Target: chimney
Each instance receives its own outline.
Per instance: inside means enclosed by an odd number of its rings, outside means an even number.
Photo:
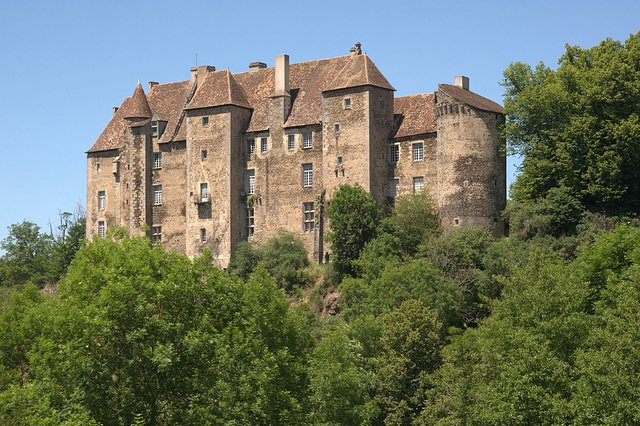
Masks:
[[[204,65],[193,67],[191,69],[191,79],[190,77],[191,82],[195,82],[199,85],[203,80],[207,73],[212,72],[216,70],[214,66]]]
[[[356,42],[355,45],[355,50],[356,48],[355,54],[357,55],[361,55],[362,53],[361,47],[361,43],[360,42]]]
[[[159,84],[158,82],[154,81],[149,81],[149,87],[148,92],[151,92],[151,89],[155,86]]]
[[[356,47],[351,47],[350,50],[350,56],[355,56],[356,54]]]
[[[289,55],[278,55],[275,59],[275,91],[274,96],[280,96],[285,95],[289,96]]]
[[[259,69],[263,69],[267,67],[266,63],[260,62],[253,62],[249,64],[249,71],[252,72],[258,71]]]
[[[455,86],[456,86],[468,91],[469,89],[469,78],[465,76],[456,76],[455,79]]]
[[[113,113],[114,117],[117,112],[119,108],[120,107],[113,107]]]

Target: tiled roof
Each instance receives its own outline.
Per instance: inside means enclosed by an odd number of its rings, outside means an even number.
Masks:
[[[439,84],[438,89],[451,97],[472,107],[486,111],[499,113],[503,113],[503,108],[498,104],[477,94],[454,85],[444,84]]]
[[[148,118],[152,117],[152,112],[157,114],[158,118],[167,120],[167,126],[159,142],[168,142],[176,132],[176,128],[191,86],[188,80],[187,81],[157,85],[152,88],[145,101],[149,110]],[[122,146],[124,134],[128,124],[125,118],[132,115],[134,97],[138,91],[144,95],[142,87],[135,87],[134,96],[125,99],[120,107],[114,115],[94,144],[87,152],[96,152],[116,149]],[[176,140],[186,140],[186,130],[184,125],[178,129]]]
[[[243,89],[238,84],[228,70],[221,70],[208,73],[201,84],[198,88],[193,98],[186,109],[193,109],[213,107],[228,105],[234,105],[248,108],[252,108],[248,101]]]
[[[128,104],[124,118],[143,118],[147,119],[151,117],[152,113],[148,102],[145,94],[139,82],[131,98],[131,102]]]
[[[328,87],[324,89],[325,91],[332,90],[369,85],[391,90],[395,90],[386,79],[367,55],[355,55],[349,57],[350,60],[335,78]]]
[[[400,138],[436,132],[436,118],[434,110],[434,96],[432,92],[428,94],[419,94],[394,98],[394,113],[400,121],[399,126],[392,138]]]

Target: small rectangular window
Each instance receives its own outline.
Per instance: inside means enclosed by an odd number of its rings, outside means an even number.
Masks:
[[[158,153],[154,153],[154,169],[161,169],[162,167],[162,153],[160,152]]]
[[[207,160],[208,154],[207,150],[202,150],[201,153],[201,157],[202,161],[203,161]]]
[[[247,208],[245,212],[245,223],[246,227],[247,235],[249,238],[254,236],[255,224],[254,212],[254,208]]]
[[[246,141],[246,153],[247,155],[251,155],[255,153],[255,141],[254,139],[250,139]]]
[[[294,150],[295,148],[295,135],[291,134],[292,135],[288,135],[288,150]]]
[[[337,123],[335,125],[335,133],[338,134],[339,134],[340,130],[340,125],[341,124]]]
[[[313,168],[312,164],[303,164],[303,187],[312,187],[313,183]]]
[[[304,227],[304,232],[309,233],[314,231],[315,222],[314,207],[314,202],[309,202],[307,203],[303,203],[303,207],[304,215],[303,219]]]
[[[246,171],[246,186],[247,194],[254,194],[255,192],[255,171],[252,169]]]
[[[340,156],[338,158],[338,165],[341,166],[343,165],[343,158],[344,157]]]
[[[162,240],[162,230],[161,226],[157,226],[152,228],[152,244],[156,244],[161,242]]]
[[[200,201],[204,203],[208,201],[208,184],[206,183],[201,183],[200,186]]]
[[[306,149],[312,148],[312,133],[310,132],[308,133],[304,133],[303,138],[303,148]]]
[[[394,179],[389,181],[389,197],[395,198],[398,194],[399,181],[398,179]]]
[[[99,191],[98,194],[98,210],[105,210],[106,204],[106,195],[105,191]]]
[[[413,180],[413,188],[414,194],[419,194],[422,192],[424,183],[424,178],[422,177],[414,177]]]
[[[346,110],[350,110],[351,108],[351,99],[349,98],[345,98],[344,101],[344,109]]]
[[[154,198],[153,197],[154,202],[153,204],[157,206],[162,204],[162,186],[160,185],[156,185],[158,186],[153,186],[153,190]]]
[[[261,138],[261,151],[262,153],[266,153],[268,149],[268,147],[267,138]]]
[[[152,136],[157,136],[158,134],[158,122],[156,121],[152,121],[151,124]]]
[[[423,144],[421,143],[416,143],[414,144],[413,145],[413,161],[422,161],[423,159]]]
[[[207,239],[207,233],[205,228],[201,228],[200,233],[201,242],[204,243],[206,243]]]
[[[202,117],[202,126],[204,127],[208,127],[209,123],[209,117]]]
[[[101,169],[101,164],[99,163],[97,163],[96,169],[97,173],[100,173]]]
[[[392,163],[397,163],[399,160],[399,145],[391,145],[389,148],[389,162]]]
[[[99,221],[98,224],[98,236],[102,238],[106,237],[105,236],[105,222],[103,221]]]

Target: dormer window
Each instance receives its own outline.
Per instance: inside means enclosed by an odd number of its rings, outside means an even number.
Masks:
[[[158,121],[152,121],[151,124],[151,130],[152,136],[157,137],[158,135]]]

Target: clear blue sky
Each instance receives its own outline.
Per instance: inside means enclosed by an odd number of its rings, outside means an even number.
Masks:
[[[469,76],[471,90],[502,104],[502,72],[510,63],[520,61],[534,65],[541,61],[553,67],[564,50],[565,43],[589,48],[608,37],[621,41],[640,30],[640,1],[610,1],[415,1],[223,1],[37,1],[5,1],[0,10],[0,238],[7,236],[7,226],[28,219],[47,229],[49,221],[55,223],[59,211],[73,211],[77,203],[86,203],[86,152],[110,119],[113,106],[119,106],[124,98],[131,95],[139,77],[146,89],[149,79],[163,83],[188,79],[191,66],[207,64],[236,73],[246,70],[250,62],[261,61],[273,67],[275,55],[288,53],[292,63],[348,54],[349,47],[359,40],[366,52],[401,95],[432,92],[439,83],[452,83],[455,75]],[[508,173],[512,182],[517,160],[511,158]]]

